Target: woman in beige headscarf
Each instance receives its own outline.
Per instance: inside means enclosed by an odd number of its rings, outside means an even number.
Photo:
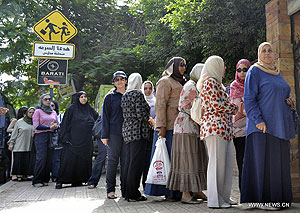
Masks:
[[[208,207],[213,208],[229,208],[234,202],[230,200],[230,196],[232,185],[233,161],[233,149],[231,119],[231,115],[237,113],[237,106],[229,101],[230,99],[226,92],[224,87],[222,84],[222,79],[225,73],[225,67],[223,59],[218,56],[211,56],[206,60],[200,79],[197,83],[197,88],[200,92],[201,104],[202,112],[200,118],[200,138],[206,142],[209,158],[207,176],[207,185]]]
[[[291,89],[275,65],[275,58],[271,43],[265,42],[258,47],[258,61],[248,70],[245,82],[244,104],[247,115],[246,136],[246,145],[244,155],[241,190],[241,203],[270,203],[277,204],[270,206],[262,206],[271,210],[275,210],[281,207],[287,207],[292,201],[292,189],[290,171],[290,153],[289,140],[295,137],[295,129],[291,111],[289,105],[295,106],[290,96]]]
[[[200,200],[193,199],[189,192],[194,192],[193,198],[199,198],[206,199],[206,195],[201,192],[207,189],[206,184],[207,161],[208,161],[204,143],[200,142],[199,133],[199,125],[191,119],[190,111],[194,100],[198,96],[199,92],[196,88],[196,82],[199,80],[204,64],[198,63],[193,68],[190,74],[190,80],[186,83],[181,91],[179,102],[179,113],[174,124],[173,139],[171,159],[171,168],[168,180],[167,187],[172,190],[180,190],[182,193],[181,203],[194,204],[200,203]]]

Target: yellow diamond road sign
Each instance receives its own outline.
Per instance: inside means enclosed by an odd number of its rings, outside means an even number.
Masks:
[[[72,38],[77,34],[77,29],[60,11],[56,10],[54,10],[38,22],[35,24],[33,28],[35,33],[44,41],[49,42],[57,42],[64,43],[68,41]]]

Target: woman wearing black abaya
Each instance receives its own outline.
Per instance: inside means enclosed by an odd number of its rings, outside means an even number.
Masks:
[[[89,105],[87,99],[87,94],[82,91],[77,93],[75,103],[68,107],[64,115],[59,132],[59,138],[60,142],[64,145],[61,162],[56,185],[56,189],[61,189],[63,184],[67,184],[71,183],[73,187],[74,186],[80,186],[84,183],[88,182],[88,180],[91,174],[92,164],[92,128],[95,122],[98,117],[98,113]]]

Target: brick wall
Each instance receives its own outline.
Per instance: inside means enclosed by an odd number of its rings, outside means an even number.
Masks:
[[[283,76],[290,86],[292,90],[291,91],[291,95],[295,96],[294,66],[293,49],[291,38],[291,20],[289,15],[288,17],[287,6],[287,0],[272,0],[266,4],[266,15],[267,41],[271,43],[277,59],[277,65]],[[291,157],[293,160],[291,163],[291,172],[294,202],[300,202],[300,187],[299,168],[298,139],[293,139],[295,140],[291,140]],[[295,32],[300,34],[300,11],[294,16],[295,22]]]

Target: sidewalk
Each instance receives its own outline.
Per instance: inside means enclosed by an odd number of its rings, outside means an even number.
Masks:
[[[49,183],[49,186],[38,188],[33,187],[29,181],[25,182],[15,182],[11,181],[5,184],[0,187],[0,211],[5,213],[9,212],[14,213],[28,213],[44,213],[49,212],[54,213],[58,213],[62,212],[67,213],[76,213],[78,212],[85,213],[94,212],[92,213],[113,212],[126,212],[130,213],[135,212],[163,213],[168,212],[232,212],[239,212],[243,210],[239,207],[233,207],[229,209],[209,209],[205,203],[194,205],[189,205],[178,202],[158,202],[156,197],[148,197],[148,200],[144,202],[128,202],[121,198],[110,200],[106,199],[105,178],[103,175],[96,189],[88,189],[87,186],[77,187],[68,187],[58,190],[55,189],[55,183]],[[239,201],[238,181],[237,177],[233,177],[233,183],[232,198]],[[295,204],[293,203],[291,207],[283,212],[300,212],[300,203]],[[120,195],[120,189],[118,186],[115,194]],[[255,213],[257,211],[263,212],[263,210],[247,210]]]

